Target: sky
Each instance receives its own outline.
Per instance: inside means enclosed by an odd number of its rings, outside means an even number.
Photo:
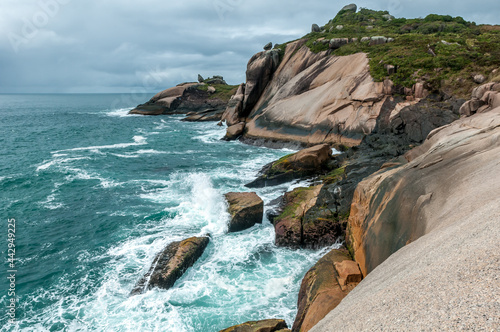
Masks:
[[[281,43],[299,38],[309,32],[313,23],[324,26],[348,1],[304,0],[192,0],[186,1],[148,0],[0,0],[0,93],[135,93],[159,91],[183,82],[196,81],[198,73],[205,77],[222,74],[229,84],[238,84],[245,81],[245,71],[248,60],[268,42]],[[359,7],[389,11],[393,16],[411,18],[424,17],[430,13],[460,16],[480,24],[500,24],[500,0],[450,1],[424,0],[368,0],[355,2]]]

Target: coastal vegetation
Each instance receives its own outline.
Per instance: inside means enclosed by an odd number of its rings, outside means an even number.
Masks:
[[[312,32],[303,37],[308,39],[306,45],[314,52],[328,51],[333,55],[347,55],[363,52],[367,54],[370,60],[370,72],[375,81],[382,81],[387,78],[391,79],[396,87],[411,88],[417,81],[424,81],[430,91],[444,91],[450,94],[466,97],[478,82],[474,82],[474,77],[479,74],[498,82],[500,78],[500,73],[492,71],[500,66],[500,30],[498,26],[482,25],[467,21],[460,17],[431,14],[423,18],[406,19],[392,17],[388,11],[378,11],[362,8],[357,12],[342,10],[317,32]],[[328,41],[335,38],[348,38],[349,42],[335,50],[331,49]],[[373,45],[367,37],[381,36],[391,38],[391,42]],[[394,70],[388,73],[387,66],[394,66]],[[287,44],[280,44],[277,49],[284,49]]]

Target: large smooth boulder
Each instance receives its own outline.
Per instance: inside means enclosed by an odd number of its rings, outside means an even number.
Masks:
[[[181,277],[188,268],[192,266],[203,253],[209,242],[209,237],[192,237],[185,240],[171,243],[161,252],[156,256],[148,272],[141,278],[133,289],[130,295],[134,295],[141,294],[154,287],[166,289],[173,287],[174,283]]]
[[[320,32],[321,30],[319,26],[319,25],[316,24],[312,24],[311,28],[311,32]]]
[[[332,49],[337,49],[344,45],[348,44],[349,40],[348,38],[334,38],[330,40],[329,44],[329,48]]]
[[[287,331],[287,325],[285,321],[280,319],[266,319],[268,320],[256,321],[250,321],[242,324],[227,328],[222,330],[218,332],[278,332],[282,332]]]
[[[350,11],[355,13],[357,10],[357,5],[353,3],[348,5],[347,5],[342,8],[341,11]]]
[[[236,232],[244,230],[253,226],[257,223],[261,223],[263,218],[263,201],[255,192],[241,193],[230,192],[224,195],[229,205],[228,211],[231,217],[228,227],[228,232]]]
[[[341,302],[344,297],[363,279],[357,263],[353,261],[345,249],[333,249],[319,260],[306,274],[302,281],[298,299],[298,311],[292,328],[292,332],[307,332],[322,319]]]
[[[295,179],[312,175],[322,172],[325,165],[331,159],[332,153],[331,147],[327,144],[322,144],[307,148],[298,152],[284,157],[263,167],[257,179],[246,185],[247,187],[256,188],[275,185],[293,180]]]

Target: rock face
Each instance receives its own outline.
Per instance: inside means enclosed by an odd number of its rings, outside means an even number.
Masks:
[[[355,192],[348,225],[349,237],[356,259],[364,275],[369,273],[392,254],[407,244],[439,228],[447,227],[469,216],[471,212],[493,201],[497,201],[500,193],[500,177],[490,176],[499,172],[498,156],[500,152],[500,106],[493,110],[456,121],[451,124],[432,131],[422,145],[408,152],[405,156],[410,163],[396,168],[381,170],[360,183]]]
[[[308,145],[327,143],[351,146],[358,145],[363,137],[374,130],[381,111],[386,103],[388,96],[383,82],[374,82],[369,73],[368,58],[362,53],[342,57],[330,56],[326,52],[312,53],[305,44],[305,39],[288,44],[282,60],[269,82],[270,75],[264,75],[267,84],[260,94],[256,92],[251,100],[256,102],[250,110],[251,103],[246,103],[245,115],[249,113],[247,123],[247,130],[243,137],[244,141],[299,142]],[[263,54],[252,59],[265,59]],[[250,92],[245,90],[245,98]],[[261,88],[266,84],[260,84]]]
[[[156,256],[149,271],[145,275],[135,286],[130,295],[135,295],[143,293],[151,288],[156,287],[167,289],[171,288],[174,284],[184,273],[188,268],[192,266],[203,253],[209,242],[209,237],[192,237],[179,242],[172,242],[161,252]]]
[[[344,297],[361,281],[362,276],[357,263],[353,261],[346,250],[334,249],[319,260],[306,274],[302,281],[298,299],[298,312],[292,328],[292,332],[307,332],[322,319],[341,302]]]
[[[237,232],[251,227],[257,223],[261,223],[263,218],[263,200],[253,192],[249,193],[231,193],[224,194],[229,206],[228,211],[231,217],[228,227],[228,232]]]
[[[243,106],[239,115],[241,117],[246,117],[250,112],[271,80],[274,72],[278,66],[279,62],[279,54],[277,50],[269,50],[271,51],[266,51],[255,54],[249,61],[247,65],[246,78],[246,83],[244,93],[244,97]]]
[[[227,328],[222,330],[218,332],[272,332],[287,331],[287,325],[284,320],[276,319],[267,319],[269,320],[255,321],[250,321],[242,324]]]
[[[227,107],[223,115],[221,120],[226,122],[227,126],[231,126],[241,122],[240,116],[243,112],[243,102],[245,94],[245,84],[241,84],[238,88],[236,93],[231,97],[227,105]]]
[[[139,105],[128,113],[133,114],[151,115],[172,114],[181,114],[194,113],[190,115],[200,115],[198,118],[192,117],[186,121],[216,121],[221,119],[222,115],[226,108],[228,102],[219,98],[212,98],[210,92],[199,88],[207,83],[184,83],[172,88],[161,91],[144,104]]]
[[[294,179],[301,178],[306,176],[320,173],[327,162],[331,159],[332,153],[331,147],[327,144],[323,144],[304,149],[296,153],[284,157],[279,160],[265,166],[259,173],[259,177],[255,180],[245,186],[252,188],[256,188],[274,185],[290,181]]]

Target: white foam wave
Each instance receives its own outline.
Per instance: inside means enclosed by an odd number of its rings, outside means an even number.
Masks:
[[[115,149],[124,148],[132,146],[136,146],[145,145],[147,144],[147,139],[143,136],[137,135],[133,137],[134,143],[121,143],[109,145],[95,146],[85,147],[81,147],[69,149],[65,149],[51,152],[53,154],[62,153],[60,152],[77,151],[95,150],[108,149]]]
[[[70,163],[74,161],[81,160],[89,160],[92,158],[88,157],[83,157],[65,158],[61,158],[54,156],[55,159],[49,160],[50,161],[45,161],[40,165],[36,168],[36,172],[38,172],[46,170],[52,167],[53,166],[59,166]]]
[[[137,158],[142,156],[143,155],[151,155],[162,154],[166,154],[168,153],[164,151],[160,151],[152,149],[141,149],[137,151],[124,153],[125,154],[112,153],[112,155],[123,158]]]
[[[107,112],[106,115],[112,117],[123,117],[138,116],[142,116],[138,114],[129,114],[129,112],[134,108],[120,108],[122,109],[117,109]]]

